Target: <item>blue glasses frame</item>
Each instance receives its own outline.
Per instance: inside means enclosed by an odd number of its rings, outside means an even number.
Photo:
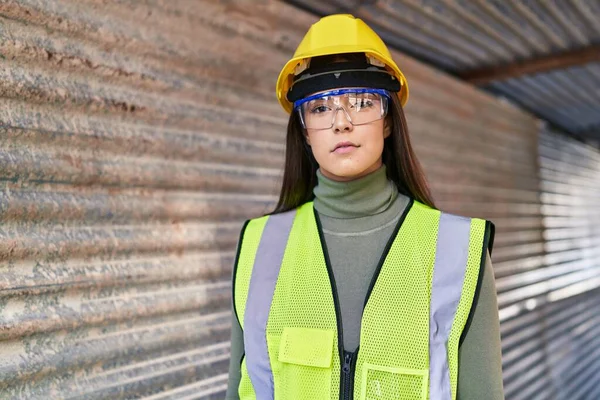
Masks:
[[[354,89],[337,89],[317,94],[298,100],[294,104],[294,109],[298,109],[301,105],[305,103],[322,97],[329,96],[334,96],[349,93],[372,93],[379,94],[386,97],[390,100],[390,95],[388,91],[383,89],[363,88],[356,88]]]
[[[386,90],[382,89],[366,88],[347,88],[343,89],[337,89],[328,91],[310,96],[300,100],[294,102],[294,112],[298,112],[301,124],[304,129],[307,129],[301,107],[304,104],[312,100],[318,99],[323,97],[330,96],[342,95],[348,93],[368,93],[377,94],[385,97],[388,103],[391,99],[390,93]],[[347,119],[354,125],[350,117],[344,109]],[[318,128],[321,129],[328,129],[326,128]],[[386,110],[387,113],[387,107]]]

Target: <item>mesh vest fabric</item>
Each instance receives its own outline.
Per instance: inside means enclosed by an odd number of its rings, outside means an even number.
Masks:
[[[324,399],[337,398],[339,390],[340,366],[336,312],[328,274],[311,203],[307,203],[298,209],[297,216],[291,231],[272,302],[267,329],[267,341],[273,350],[270,354],[275,377],[275,399]],[[312,329],[311,336],[302,336],[301,330]],[[327,365],[315,362],[319,359],[331,360]],[[292,359],[286,357],[286,352],[292,352],[296,356]]]
[[[429,305],[431,289],[431,282],[435,253],[435,242],[438,229],[439,212],[431,211],[415,202],[402,225],[389,251],[362,316],[360,347],[356,364],[354,385],[355,399],[425,399],[427,395],[429,368]],[[398,392],[402,397],[394,397]]]
[[[354,398],[362,400],[381,399],[429,399],[430,375],[430,308],[437,241],[441,213],[416,201],[399,231],[389,251],[363,313],[361,329],[361,342],[356,365],[354,385]],[[450,382],[448,391],[438,388],[432,395],[437,399],[446,400],[439,394],[449,392],[453,400],[456,398],[456,391],[458,364],[458,343],[470,312],[481,266],[486,221],[470,218],[468,255],[465,275],[457,283],[462,285],[447,344],[447,368]],[[431,382],[435,386],[443,383]]]
[[[433,271],[436,260],[436,244],[441,213],[415,201],[393,240],[364,310],[361,327],[361,336],[354,376],[354,399],[366,400],[407,399],[429,399],[429,379],[430,307]],[[273,393],[267,398],[282,399],[339,399],[340,379],[340,356],[338,323],[330,278],[312,203],[307,203],[298,208],[288,238],[269,309],[265,333],[272,376]],[[470,312],[485,248],[486,220],[466,219],[468,223],[468,261],[458,283],[460,285],[447,345],[446,367],[452,400],[456,399],[456,388],[458,364],[458,343]],[[265,219],[278,216],[253,220],[247,225],[235,274],[234,293],[237,316],[243,321],[253,264],[265,224]],[[243,362],[239,393],[242,400],[260,398],[253,391],[246,363]]]

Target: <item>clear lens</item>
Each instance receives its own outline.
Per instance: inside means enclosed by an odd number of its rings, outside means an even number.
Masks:
[[[378,93],[373,93],[365,92],[363,93],[346,93],[337,95],[317,97],[301,104],[299,108],[302,121],[305,128],[318,130],[331,128],[333,126],[337,113],[341,110],[353,125],[363,125],[383,118],[387,112],[388,98]]]

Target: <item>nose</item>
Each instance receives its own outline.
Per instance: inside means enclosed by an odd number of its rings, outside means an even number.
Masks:
[[[349,119],[347,114],[345,110],[341,107],[336,110],[334,117],[334,121],[333,128],[335,133],[345,132],[349,132],[353,130],[353,126]]]

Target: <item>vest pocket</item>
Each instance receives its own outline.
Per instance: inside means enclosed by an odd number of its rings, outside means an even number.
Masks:
[[[428,393],[428,370],[419,370],[404,368],[397,368],[374,365],[375,364],[364,363],[362,372],[361,393],[360,400],[390,400],[415,399],[426,400]]]
[[[297,328],[285,327],[279,343],[278,361],[281,362],[279,370],[281,381],[281,395],[276,398],[286,399],[329,400],[331,395],[332,358],[334,349],[334,330],[329,330],[306,328]]]

